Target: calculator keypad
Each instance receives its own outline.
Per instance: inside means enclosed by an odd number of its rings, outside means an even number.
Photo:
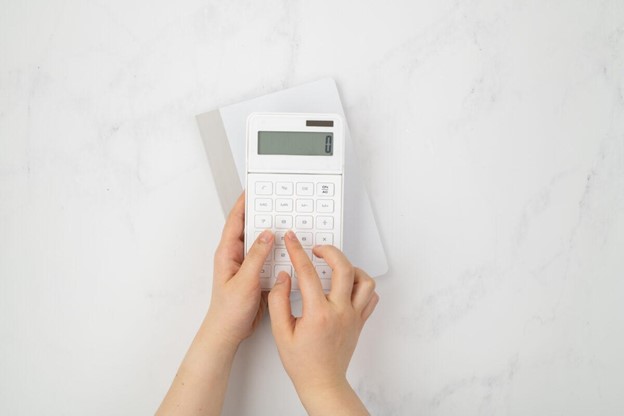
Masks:
[[[302,175],[280,174],[248,174],[247,215],[248,220],[245,239],[246,253],[259,235],[264,229],[271,229],[275,235],[274,246],[263,267],[260,274],[261,285],[263,289],[271,289],[280,270],[291,274],[294,290],[298,290],[298,284],[284,241],[286,231],[293,229],[306,253],[313,263],[320,278],[324,289],[329,291],[331,279],[331,269],[324,260],[313,255],[312,250],[313,245],[329,244],[341,248],[342,179],[340,175]]]

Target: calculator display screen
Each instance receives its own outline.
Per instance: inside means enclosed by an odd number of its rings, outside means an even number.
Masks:
[[[258,154],[263,155],[288,155],[333,156],[333,133],[329,132],[296,132],[274,131],[258,131]]]

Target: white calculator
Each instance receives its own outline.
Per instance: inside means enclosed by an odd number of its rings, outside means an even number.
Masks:
[[[312,254],[313,245],[330,244],[342,250],[344,149],[345,145],[344,123],[338,114],[270,113],[253,113],[248,117],[247,126],[245,241],[245,253],[247,253],[260,233],[265,229],[271,229],[275,235],[275,244],[260,273],[261,286],[263,290],[271,289],[279,272],[286,271],[292,276],[292,290],[299,290],[297,279],[285,246],[284,235],[289,229],[294,231],[317,271],[325,291],[330,290],[332,269],[324,261]]]

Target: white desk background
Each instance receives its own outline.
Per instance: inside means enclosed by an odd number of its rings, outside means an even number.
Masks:
[[[6,415],[137,415],[155,412],[210,302],[212,257],[224,221],[193,115],[224,105],[327,76],[337,80],[392,268],[378,283],[381,302],[364,331],[350,367],[350,380],[374,415],[623,415],[624,305],[624,3],[620,1],[395,1],[391,2],[273,1],[3,1],[0,24],[0,413]],[[299,415],[305,413],[279,363],[267,321],[240,350],[232,374],[224,413],[228,415]]]

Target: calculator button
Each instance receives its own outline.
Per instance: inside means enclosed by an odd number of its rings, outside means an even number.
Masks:
[[[334,225],[334,221],[333,217],[325,216],[321,216],[317,217],[317,227],[318,229],[329,230],[333,229]]]
[[[281,271],[285,271],[287,273],[292,276],[292,270],[290,265],[276,265],[274,269],[276,278]]]
[[[334,184],[330,183],[318,183],[317,186],[317,195],[322,196],[333,196],[334,194]]]
[[[259,212],[267,212],[272,210],[273,208],[272,200],[269,198],[260,198],[255,200],[255,210]]]
[[[314,207],[313,202],[313,200],[309,199],[297,199],[296,204],[296,211],[299,212],[309,213],[313,212]]]
[[[317,273],[321,279],[330,279],[332,274],[332,269],[328,266],[319,265],[315,267],[317,272]]]
[[[311,261],[312,261],[313,255],[312,250],[310,249],[304,249],[305,252],[308,256],[310,260]]]
[[[278,246],[284,246],[285,244],[284,237],[285,239],[285,232],[276,232],[275,235],[275,245]]]
[[[304,246],[310,246],[313,244],[312,241],[312,233],[306,232],[297,232],[296,235],[303,247]]]
[[[272,219],[271,215],[256,215],[255,218],[255,223],[254,223],[256,228],[270,228],[272,224]]]
[[[278,195],[292,195],[293,193],[293,184],[289,182],[277,182],[276,187],[276,192],[274,192]]]
[[[316,208],[317,212],[322,213],[332,213],[334,210],[334,201],[332,200],[318,199],[316,204]]]
[[[296,219],[296,228],[301,229],[311,229],[313,225],[313,217],[311,216],[297,216]]]
[[[258,195],[271,195],[273,192],[273,184],[270,182],[256,182],[255,187],[255,193]]]
[[[291,277],[291,290],[300,290],[300,285],[299,287],[298,279],[293,277],[292,279]]]
[[[279,248],[274,250],[274,257],[276,262],[290,262],[290,259],[287,250],[283,248]]]
[[[293,200],[291,199],[277,199],[276,202],[276,206],[275,210],[278,212],[292,212],[293,208]]]
[[[292,220],[292,216],[278,215],[275,217],[276,223],[276,228],[284,229],[287,228],[292,228],[293,223]]]
[[[270,278],[271,276],[271,265],[269,264],[264,264],[261,269],[260,272],[260,277],[263,278]]]
[[[260,278],[260,282],[261,288],[265,289],[269,289],[273,287],[275,283],[276,279],[274,278]]]
[[[304,196],[311,196],[313,195],[314,187],[313,183],[297,183],[296,186],[296,191],[297,195]]]
[[[316,233],[316,244],[321,245],[332,245],[333,243],[333,234],[331,233]]]

